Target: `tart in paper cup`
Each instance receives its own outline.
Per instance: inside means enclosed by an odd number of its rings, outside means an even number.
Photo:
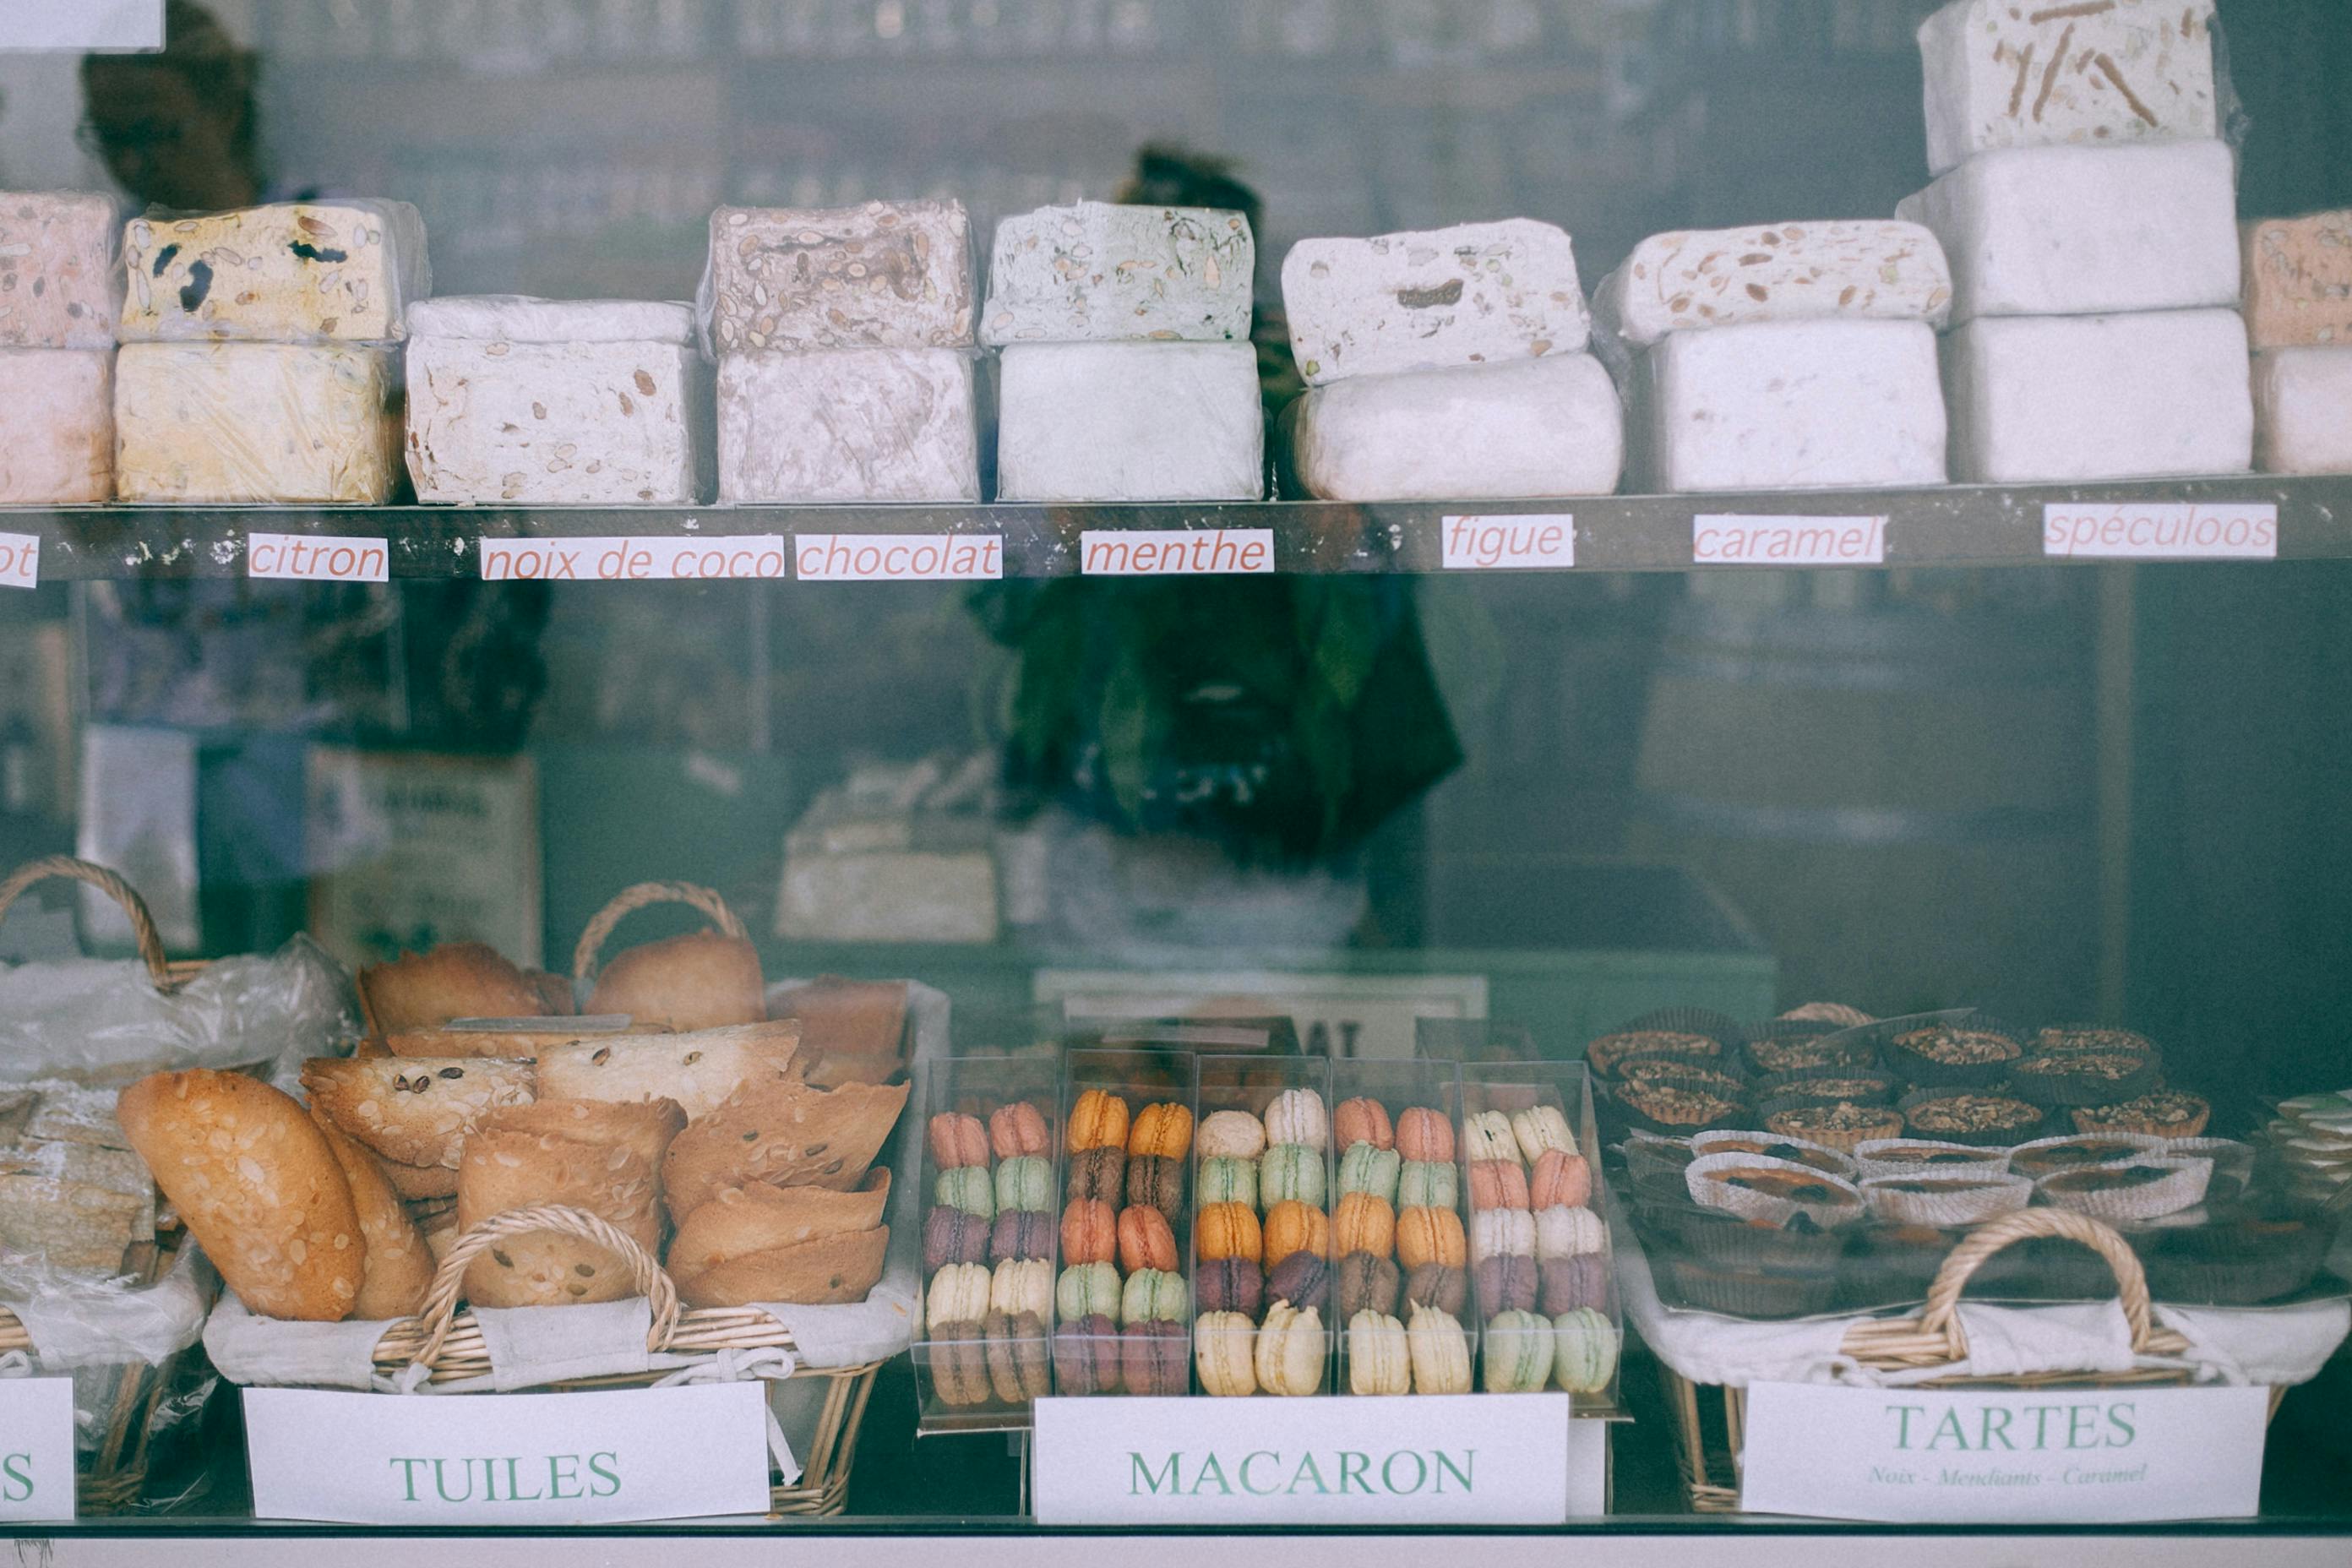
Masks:
[[[1694,1135],[1688,1142],[1695,1158],[1712,1153],[1740,1153],[1810,1165],[1828,1173],[1852,1179],[1855,1173],[1854,1163],[1844,1152],[1820,1142],[1766,1131],[1717,1130]]]
[[[2149,1134],[2170,1139],[2194,1138],[2204,1134],[2210,1119],[2211,1105],[2203,1097],[2179,1089],[2157,1090],[2123,1102],[2072,1108],[2068,1117],[2078,1132],[2126,1131]]]
[[[2045,1202],[2108,1221],[2145,1221],[2201,1204],[2213,1173],[2213,1161],[2203,1158],[2178,1159],[2151,1156],[2134,1163],[2063,1171],[2038,1179],[2034,1193]]]
[[[1885,1036],[1880,1055],[1889,1069],[1916,1085],[1945,1088],[1984,1088],[2006,1079],[2012,1065],[2025,1052],[2015,1032],[1984,1016],[1916,1022],[1913,1027],[1901,1027],[1912,1020],[1896,1020],[1876,1026]]]
[[[1853,1152],[1859,1176],[1865,1180],[1875,1177],[1968,1176],[2010,1173],[2009,1152],[1937,1140],[1897,1137],[1863,1142]]]
[[[1621,1146],[1624,1155],[1629,1176],[1635,1181],[1652,1173],[1669,1174],[1679,1184],[1682,1173],[1695,1156],[1693,1145],[1685,1139],[1667,1137],[1640,1130],[1632,1130]]]
[[[1811,1070],[1752,1079],[1750,1091],[1760,1104],[1845,1103],[1874,1105],[1890,1104],[1900,1084],[1895,1074],[1865,1066]]]
[[[1690,1259],[1673,1259],[1668,1275],[1686,1309],[1750,1319],[1786,1319],[1802,1317],[1827,1310],[1836,1294],[1836,1273],[1779,1274],[1774,1272],[1717,1269]]]
[[[1777,1136],[1808,1140],[1844,1152],[1862,1143],[1899,1134],[1906,1124],[1903,1113],[1890,1106],[1838,1100],[1770,1100],[1759,1107],[1767,1130]]]
[[[1895,1224],[1948,1227],[1971,1225],[2024,1209],[2032,1200],[2034,1186],[2028,1179],[2005,1173],[1968,1176],[1916,1174],[1866,1179],[1860,1184],[1865,1202],[1874,1216]]]
[[[2200,1137],[2184,1137],[2166,1141],[2159,1152],[2168,1158],[2208,1158],[2215,1162],[2212,1184],[2209,1190],[2214,1198],[2241,1195],[2251,1186],[2257,1152],[2252,1145],[2233,1140]]]
[[[1946,1087],[1926,1089],[1902,1098],[1896,1104],[1905,1116],[1906,1136],[1993,1148],[2006,1148],[2040,1136],[2045,1117],[2041,1109],[2011,1095],[1988,1090]]]
[[[1752,1115],[1744,1098],[1726,1090],[1714,1075],[1699,1074],[1685,1078],[1673,1077],[1612,1085],[1606,1097],[1630,1128],[1672,1136],[1687,1136],[1704,1131],[1734,1126]]]
[[[2103,1132],[2088,1134],[2077,1133],[2037,1139],[2018,1144],[2008,1151],[2008,1170],[2033,1181],[2063,1171],[2128,1163],[2163,1153],[2167,1145],[2161,1138],[2141,1133]]]
[[[1741,1154],[1700,1155],[1685,1173],[1692,1199],[1704,1207],[1717,1209],[1765,1224],[1786,1226],[1800,1216],[1825,1231],[1859,1220],[1866,1212],[1860,1190],[1853,1183],[1802,1164]]]
[[[1708,1207],[1685,1210],[1673,1232],[1684,1253],[1711,1268],[1730,1270],[1764,1270],[1781,1273],[1834,1272],[1846,1245],[1843,1233],[1822,1230],[1808,1224],[1794,1229],[1748,1220],[1727,1211]]]
[[[2007,1076],[2012,1092],[2036,1104],[2057,1110],[2119,1104],[2158,1090],[2163,1082],[2160,1064],[2156,1058],[2118,1051],[2103,1053],[2029,1053],[2011,1064]]]

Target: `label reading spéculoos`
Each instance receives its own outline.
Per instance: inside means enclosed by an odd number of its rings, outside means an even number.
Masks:
[[[2043,554],[2052,558],[2266,560],[2276,559],[2279,541],[2277,506],[2266,503],[2092,502],[2044,504]]]

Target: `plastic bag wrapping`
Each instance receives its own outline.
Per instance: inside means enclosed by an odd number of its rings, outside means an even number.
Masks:
[[[142,1288],[121,1279],[100,1280],[68,1276],[11,1254],[0,1270],[0,1301],[20,1319],[35,1348],[22,1372],[66,1375],[72,1384],[77,1451],[91,1454],[100,1447],[121,1404],[127,1381],[164,1373],[178,1355],[196,1342],[204,1329],[215,1277],[192,1244],[182,1251],[163,1279]],[[203,1409],[203,1387],[186,1386],[156,1405],[147,1422],[151,1437],[194,1425]]]
[[[714,361],[726,354],[860,348],[974,348],[977,269],[969,216],[961,201],[919,200],[823,209],[719,207],[710,216],[708,261],[697,291],[696,312],[703,353]]]
[[[125,228],[124,255],[130,287],[122,309],[121,336],[125,342],[222,340],[293,343],[393,342],[404,336],[407,305],[432,293],[425,226],[417,209],[407,203],[380,200],[332,200],[288,203],[210,213],[152,213],[131,220]]]
[[[123,500],[207,504],[278,503],[381,504],[393,499],[401,479],[400,360],[395,349],[336,343],[139,342],[123,345],[116,363],[116,483]]]
[[[93,350],[112,348],[123,300],[124,275],[120,261],[121,216],[113,197],[94,192],[0,193],[0,347]]]
[[[271,955],[245,955],[217,961],[173,993],[157,993],[142,965],[131,961],[76,960],[30,963],[0,970],[0,1083],[63,1079],[80,1084],[118,1087],[152,1071],[272,1066],[296,1069],[304,1058],[340,1051],[360,1032],[355,994],[349,974],[310,939],[297,936]]]

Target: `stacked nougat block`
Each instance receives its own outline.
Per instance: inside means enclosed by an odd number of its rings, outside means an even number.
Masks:
[[[1864,221],[1784,223],[1736,230],[1673,232],[1646,238],[1595,294],[1596,330],[1629,383],[1637,484],[1658,492],[1695,492],[1942,484],[1946,478],[1947,418],[1938,373],[1936,330],[1948,317],[1952,278],[1937,237],[1914,223]]]
[[[1078,203],[1003,218],[995,233],[980,336],[999,351],[998,499],[1047,503],[1258,500],[1264,493],[1264,423],[1250,325],[1255,252],[1248,222],[1236,211]]]
[[[123,247],[127,282],[114,390],[118,493],[126,500],[190,503],[380,503],[393,499],[402,476],[399,348],[409,303],[431,292],[425,227],[415,207],[401,202],[356,200],[297,202],[182,217],[136,217],[126,226]]]
[[[70,504],[105,501],[113,494],[112,381],[122,278],[117,253],[119,219],[108,197],[80,193],[0,193],[0,504]]]
[[[708,377],[695,345],[696,318],[688,304],[645,301],[557,301],[508,296],[468,296],[422,300],[409,310],[406,366],[406,462],[419,500],[426,503],[615,506],[693,503],[709,443]]]
[[[1552,225],[1517,218],[1423,232],[1301,241],[1286,255],[1281,278],[1295,356],[1309,389],[1283,414],[1291,470],[1314,497],[1346,500],[1528,498],[1612,492],[1622,470],[1624,420],[1609,373],[1588,351],[1591,322],[1568,235]]]
[[[972,254],[966,210],[954,201],[875,202],[836,209],[720,208],[711,216],[705,299],[706,346],[716,357],[719,499],[724,503],[971,502],[981,499],[974,364]]]
[[[2267,471],[2289,474],[2352,474],[2352,210],[2248,225],[2243,231],[2245,285],[2243,313],[2254,353],[2252,380],[2260,465]]]
[[[1956,479],[1990,482],[2067,481],[2245,470],[2253,454],[2246,331],[2239,315],[2240,269],[2233,153],[2217,136],[2211,0],[2127,0],[2029,8],[2003,0],[1951,0],[1920,28],[1933,183],[1897,210],[1937,233],[1951,263],[1955,298],[1943,356]]]

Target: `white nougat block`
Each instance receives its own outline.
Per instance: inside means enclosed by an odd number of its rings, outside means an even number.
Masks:
[[[1976,153],[2011,147],[2213,137],[2217,129],[2211,0],[1954,0],[1925,20],[1917,32],[1925,72],[1925,106],[1930,168],[1938,175]]]
[[[1945,343],[1945,380],[1953,428],[1952,467],[1959,481],[1999,483],[2059,482],[2242,472],[2252,465],[2253,426],[2246,333],[2236,311],[2210,310],[2105,316],[1983,319],[1955,331]]]
[[[1316,238],[1295,244],[1283,262],[1282,289],[1296,361],[1307,384],[1316,386],[1348,377],[1508,363],[1584,351],[1591,325],[1568,234],[1555,226],[1524,218],[1361,238]]]
[[[228,340],[285,342],[392,341],[402,337],[406,307],[432,291],[425,227],[416,208],[397,200],[299,201],[187,217],[134,217],[125,228],[124,257],[129,282],[121,331],[124,341]]]
[[[116,489],[123,500],[192,503],[382,503],[393,498],[402,471],[398,351],[384,347],[331,343],[170,342],[125,344],[116,358]]]
[[[719,498],[725,503],[972,502],[981,499],[972,360],[963,352],[948,349],[841,349],[793,353],[730,354],[721,359],[718,375]]]
[[[1634,378],[1647,484],[1663,492],[1929,485],[1945,482],[1947,425],[1934,331],[1923,322],[1864,321],[1763,323],[1672,334],[1648,351]]]
[[[1516,499],[1610,493],[1615,489],[1623,467],[1624,420],[1615,386],[1601,363],[1590,354],[1567,354],[1512,364],[1349,379],[1310,390],[1286,412],[1293,468],[1310,493],[1321,499],[1350,501]]]
[[[1235,341],[1249,336],[1255,256],[1255,242],[1246,216],[1230,210],[1115,205],[1091,201],[1042,209],[1002,219],[995,231],[981,337],[986,344],[1111,341]]]
[[[1951,303],[1952,280],[1941,245],[1931,231],[1909,222],[1869,220],[1787,223],[1739,229],[1672,232],[1646,238],[1594,292],[1594,328],[1634,345],[1648,345],[1672,331],[1763,321],[1839,319],[1946,321]]]
[[[1125,343],[1015,344],[1003,353],[999,392],[998,493],[1002,500],[1051,502],[1257,500],[1263,497],[1264,426],[1255,350],[1249,343]]]
[[[625,301],[551,301],[516,297],[454,297],[419,302],[410,310],[407,353],[407,465],[421,502],[542,505],[688,504],[696,500],[699,459],[709,447],[703,365],[692,348],[694,316],[683,304]]]
[[[1978,156],[1898,205],[1898,214],[1934,231],[1944,247],[1954,279],[1953,321],[1985,316],[2056,315],[2176,310],[2237,303],[2241,274],[2233,155],[2222,142],[2202,141],[2117,148],[2050,147],[2001,152]]]
[[[101,502],[112,496],[114,453],[112,399],[113,349],[0,348],[0,504],[67,504]]]
[[[0,193],[0,347],[98,349],[113,345],[124,287],[117,253],[122,228],[113,200],[102,195],[48,191],[45,193]]]
[[[2284,474],[2352,474],[2352,345],[2286,348],[2255,354],[2252,384],[2257,432],[2257,464],[2264,471]]]

